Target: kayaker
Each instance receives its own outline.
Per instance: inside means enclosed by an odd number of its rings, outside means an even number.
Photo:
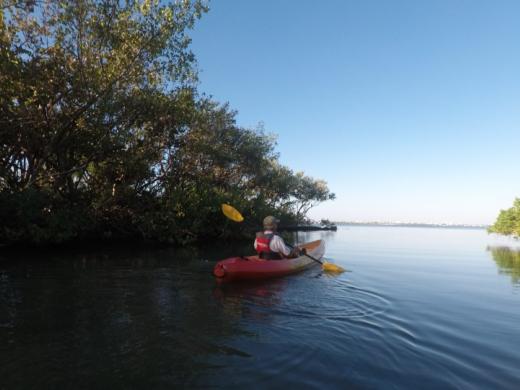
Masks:
[[[264,218],[263,223],[264,231],[256,233],[256,238],[254,243],[254,247],[260,258],[268,260],[280,260],[284,258],[293,258],[300,255],[300,248],[295,247],[291,250],[285,243],[282,237],[276,234],[279,220],[273,216],[268,216]]]

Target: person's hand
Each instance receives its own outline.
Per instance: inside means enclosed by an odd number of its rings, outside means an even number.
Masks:
[[[291,251],[289,256],[292,257],[298,257],[300,253],[300,248],[298,246],[294,246],[296,247],[293,247]]]

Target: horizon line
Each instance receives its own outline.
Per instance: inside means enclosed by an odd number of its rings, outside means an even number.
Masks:
[[[490,224],[461,223],[445,222],[440,223],[432,222],[416,222],[394,221],[330,221],[336,225],[345,224],[362,225],[384,225],[389,226],[394,225],[412,225],[435,226],[458,227],[474,227],[487,228],[491,226]]]

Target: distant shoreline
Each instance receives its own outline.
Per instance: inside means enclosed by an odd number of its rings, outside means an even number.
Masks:
[[[333,222],[338,226],[364,226],[387,227],[410,227],[433,228],[441,228],[464,229],[487,229],[490,225],[477,225],[455,224],[440,224],[418,223],[403,223],[381,222]]]

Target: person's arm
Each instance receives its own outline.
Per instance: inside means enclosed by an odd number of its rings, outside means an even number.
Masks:
[[[291,251],[285,244],[283,239],[279,236],[275,235],[271,241],[270,245],[270,249],[273,251],[278,253],[284,256],[284,257],[288,257],[290,255]]]

